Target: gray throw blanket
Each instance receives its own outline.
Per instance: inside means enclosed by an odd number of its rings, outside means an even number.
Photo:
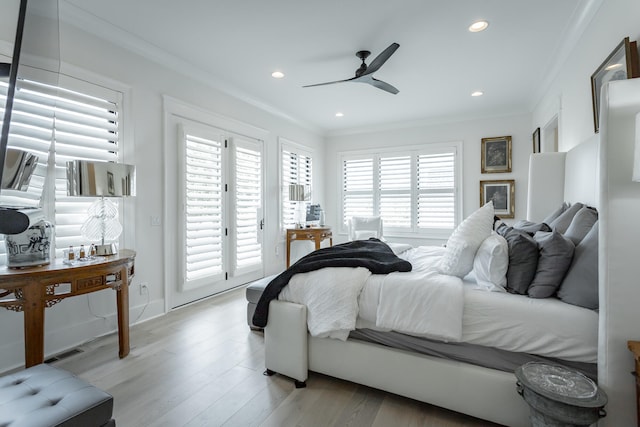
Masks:
[[[312,271],[327,267],[365,267],[373,274],[388,274],[394,272],[410,272],[413,266],[407,261],[401,259],[395,255],[388,245],[377,239],[371,237],[368,241],[358,240],[317,250],[303,257],[288,269],[273,279],[267,286],[257,304],[253,319],[253,324],[258,327],[266,326],[268,318],[268,310],[270,301],[277,298],[281,290],[286,286],[293,275]]]

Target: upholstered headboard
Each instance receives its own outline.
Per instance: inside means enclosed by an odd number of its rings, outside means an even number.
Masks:
[[[571,203],[580,202],[598,208],[599,183],[598,146],[600,138],[596,135],[564,153],[537,153],[531,155],[529,165],[529,174],[527,204],[527,220],[535,222],[540,222],[564,201]]]

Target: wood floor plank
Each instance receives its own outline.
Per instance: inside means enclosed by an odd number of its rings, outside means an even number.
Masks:
[[[311,372],[305,389],[296,389],[291,379],[279,375],[264,377],[264,337],[262,333],[250,330],[246,323],[246,302],[243,287],[172,311],[166,315],[131,327],[131,354],[124,359],[119,359],[117,334],[112,334],[98,338],[79,347],[82,352],[51,364],[72,372],[114,396],[114,417],[119,427],[187,427],[205,426],[246,427],[318,426],[381,427],[393,426],[490,427],[494,424],[371,388]]]

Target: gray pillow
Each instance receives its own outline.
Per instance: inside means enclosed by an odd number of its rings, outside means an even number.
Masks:
[[[591,229],[593,225],[598,219],[598,212],[593,208],[587,207],[585,206],[576,213],[569,226],[564,234],[567,237],[577,246]]]
[[[565,278],[562,283],[558,291],[558,297],[563,301],[570,304],[592,309],[599,309],[598,282],[598,223],[597,221],[581,242],[576,246],[573,260]]]
[[[552,222],[561,215],[564,211],[568,209],[569,205],[567,202],[563,202],[561,206],[560,206],[546,217],[544,218],[542,222],[546,224],[550,224]]]
[[[526,232],[512,228],[503,223],[496,231],[507,240],[509,251],[509,264],[507,272],[507,291],[525,295],[527,294],[527,290],[535,275],[538,261],[538,246],[535,240]]]
[[[528,295],[533,298],[547,298],[553,296],[560,286],[571,264],[575,249],[574,245],[570,239],[564,236],[557,231],[550,232],[539,232],[535,234],[534,239],[538,244],[539,250],[539,257],[535,276],[527,291]]]
[[[569,226],[573,218],[580,209],[585,206],[581,203],[575,203],[568,208],[561,214],[555,219],[548,224],[552,230],[556,230],[562,234],[564,234]]]
[[[513,228],[525,231],[532,235],[539,231],[550,232],[551,228],[545,223],[535,223],[530,221],[524,220],[518,220],[513,226]]]

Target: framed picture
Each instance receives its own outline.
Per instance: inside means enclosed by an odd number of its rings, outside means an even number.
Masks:
[[[490,202],[493,202],[496,215],[502,218],[514,218],[515,214],[515,180],[494,180],[490,181],[480,181],[480,207]]]
[[[511,172],[512,168],[512,140],[511,136],[500,136],[502,137],[482,138],[481,147],[481,173],[498,173]]]
[[[540,139],[540,129],[539,127],[533,132],[532,136],[533,148],[533,153],[539,153],[541,152]]]
[[[638,77],[640,76],[640,66],[638,58],[638,53],[636,41],[630,41],[627,36],[622,41],[591,76],[592,100],[594,123],[594,129],[597,134],[599,131],[599,118],[601,89],[603,85],[611,81],[621,80]]]

